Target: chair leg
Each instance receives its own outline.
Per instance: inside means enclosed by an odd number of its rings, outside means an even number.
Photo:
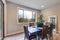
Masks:
[[[29,40],[31,40],[30,38]]]
[[[48,36],[46,37],[47,39],[48,40]]]

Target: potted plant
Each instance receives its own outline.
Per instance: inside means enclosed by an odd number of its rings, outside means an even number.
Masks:
[[[42,16],[41,14],[38,20],[37,25],[38,27],[42,27],[44,22],[43,18],[43,14]]]

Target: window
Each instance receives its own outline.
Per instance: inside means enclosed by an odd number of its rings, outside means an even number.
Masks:
[[[35,22],[36,17],[36,13],[33,11],[23,10],[19,9],[18,12],[18,23],[25,22]]]

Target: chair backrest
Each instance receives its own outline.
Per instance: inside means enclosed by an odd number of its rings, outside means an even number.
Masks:
[[[29,23],[29,26],[34,26],[34,23]]]
[[[25,37],[27,37],[28,39],[29,35],[28,26],[24,26]]]
[[[44,25],[42,31],[42,36],[43,38],[47,36],[48,30],[48,26],[46,25]]]
[[[53,26],[53,24],[51,22],[49,29],[49,35],[52,36]]]
[[[53,29],[53,24],[51,22],[50,27],[51,32]]]

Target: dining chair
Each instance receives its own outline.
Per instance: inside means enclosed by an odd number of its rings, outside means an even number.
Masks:
[[[46,38],[48,40],[48,35],[47,37],[48,30],[48,26],[46,25],[44,25],[42,30],[41,37],[42,40]]]
[[[51,23],[49,28],[48,31],[49,39],[51,40],[54,38],[51,39],[53,30],[53,24]]]
[[[24,30],[25,34],[24,40],[25,40],[26,37],[27,40],[31,40],[35,38],[36,38],[36,34],[33,34],[33,33],[30,35],[29,36],[28,26],[24,26]]]

